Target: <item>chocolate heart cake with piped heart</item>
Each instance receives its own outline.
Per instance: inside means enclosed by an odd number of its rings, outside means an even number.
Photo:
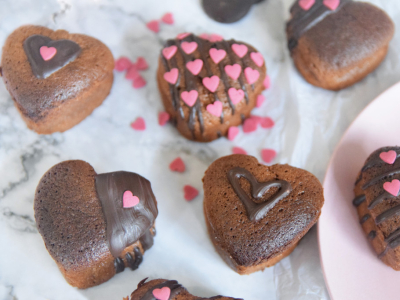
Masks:
[[[266,166],[258,163],[257,159],[251,156],[237,154],[223,157],[213,162],[207,170],[203,179],[204,195],[204,211],[206,223],[211,240],[219,254],[230,267],[240,274],[248,274],[272,266],[292,252],[300,240],[318,220],[324,202],[323,189],[317,178],[307,171],[286,165],[280,165]]]
[[[132,293],[130,297],[124,299],[129,300],[230,300],[243,300],[222,296],[217,296],[209,298],[198,297],[190,294],[184,287],[175,280],[155,279],[156,280],[147,281],[147,277],[139,283],[136,290]]]
[[[181,134],[188,139],[203,142],[208,142],[227,135],[229,128],[241,124],[249,116],[251,111],[256,105],[257,97],[264,88],[263,82],[266,76],[266,68],[263,56],[253,47],[245,43],[232,40],[228,41],[223,40],[213,42],[196,36],[192,34],[180,34],[177,39],[167,41],[160,55],[157,77],[158,85],[165,108],[170,115],[172,120]]]
[[[8,37],[3,48],[0,70],[6,87],[14,101],[16,107],[29,128],[41,134],[49,134],[55,132],[68,130],[90,115],[94,109],[100,105],[109,93],[113,82],[114,59],[109,49],[103,43],[96,39],[82,34],[70,34],[63,30],[54,31],[44,27],[31,25],[18,28]]]
[[[385,147],[378,149],[371,154],[366,161],[356,181],[354,192],[356,197],[353,201],[354,206],[356,206],[360,223],[370,243],[380,259],[387,265],[391,267],[395,270],[400,271],[400,170],[400,147]]]
[[[316,86],[331,90],[339,90],[347,87],[361,80],[376,68],[386,56],[390,42],[394,33],[394,24],[388,15],[376,6],[368,3],[349,0],[296,0],[290,11],[292,17],[287,24],[287,31],[288,46],[296,67],[307,81]]]
[[[137,174],[123,171],[100,174],[96,174],[92,166],[83,161],[73,160],[59,163],[46,172],[40,181],[37,188],[34,201],[34,208],[37,227],[42,236],[47,249],[67,281],[71,285],[80,288],[86,288],[101,284],[128,267],[134,270],[138,268],[143,259],[143,253],[152,246],[155,233],[154,223],[158,213],[156,200],[152,191],[150,181]]]

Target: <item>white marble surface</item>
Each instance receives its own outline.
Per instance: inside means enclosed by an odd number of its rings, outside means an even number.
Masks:
[[[400,79],[400,37],[397,31],[391,44],[388,56],[381,66],[360,83],[340,92],[330,92],[308,85],[295,70],[286,48],[284,25],[292,0],[269,0],[256,6],[244,20],[232,25],[223,25],[212,21],[203,13],[198,0],[134,0],[130,1],[82,0],[0,0],[0,45],[16,27],[25,24],[35,24],[91,35],[105,42],[111,49],[115,57],[125,55],[133,59],[144,55],[150,64],[150,69],[143,73],[149,85],[139,90],[134,90],[122,74],[116,74],[112,93],[99,108],[79,125],[64,133],[42,136],[28,130],[18,114],[4,85],[0,82],[0,299],[119,299],[129,294],[143,277],[177,279],[196,295],[208,297],[221,294],[252,300],[261,299],[328,299],[319,262],[316,228],[312,229],[292,254],[274,267],[248,276],[239,276],[229,269],[216,254],[206,234],[202,211],[202,194],[191,203],[183,201],[182,185],[190,184],[202,191],[201,179],[208,165],[217,158],[230,153],[232,146],[241,146],[260,159],[260,149],[272,148],[279,152],[275,162],[286,163],[312,171],[322,181],[331,154],[344,131],[361,110],[380,93]],[[157,235],[154,247],[145,255],[143,263],[135,273],[127,270],[100,286],[83,291],[70,287],[64,280],[56,265],[47,252],[35,226],[32,207],[35,188],[42,174],[53,165],[66,159],[82,159],[91,163],[98,172],[121,170],[135,171],[150,179],[159,203],[160,214],[157,220]],[[223,139],[207,144],[192,143],[181,137],[170,124],[162,128],[157,125],[157,114],[162,107],[155,81],[156,60],[163,41],[184,31],[215,33],[251,43],[264,54],[272,81],[271,89],[266,92],[267,102],[253,113],[272,117],[276,122],[275,128],[245,135],[241,133],[233,143]],[[146,28],[145,23],[170,11],[175,15],[175,25],[161,25],[160,33],[156,34]],[[396,0],[374,0],[369,1],[385,9],[399,27],[400,2]],[[169,173],[168,163],[180,155],[188,165],[185,175]],[[128,125],[138,116],[143,116],[148,124],[146,132],[135,132]]]

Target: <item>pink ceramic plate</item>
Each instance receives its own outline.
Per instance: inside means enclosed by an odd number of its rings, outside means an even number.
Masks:
[[[378,299],[391,300],[400,300],[400,272],[395,271],[380,261],[367,240],[359,223],[356,210],[351,203],[354,197],[353,189],[355,180],[367,157],[377,148],[385,146],[400,145],[400,82],[382,94],[368,106],[355,120],[342,138],[333,155],[324,180],[324,186],[325,202],[318,225],[318,231],[321,261],[327,286],[332,300],[374,300]]]

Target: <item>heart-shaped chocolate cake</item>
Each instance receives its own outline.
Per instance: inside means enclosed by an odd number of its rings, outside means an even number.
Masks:
[[[212,42],[191,34],[181,34],[177,39],[167,41],[160,55],[157,77],[158,85],[165,108],[179,131],[183,136],[191,140],[206,142],[214,140],[227,134],[229,127],[241,124],[250,114],[251,110],[255,107],[257,97],[264,88],[263,82],[266,76],[266,69],[263,57],[255,48],[242,42],[221,40]]]
[[[127,267],[133,270],[137,269],[142,261],[144,252],[152,246],[155,233],[154,222],[158,213],[156,201],[149,181],[137,174],[123,171],[101,174],[97,174],[89,164],[83,161],[77,160],[63,162],[54,166],[44,175],[40,181],[35,194],[34,207],[36,223],[47,249],[67,281],[73,286],[80,288],[86,288],[103,283]]]
[[[387,265],[391,267],[395,270],[400,271],[400,167],[400,147],[383,147],[373,152],[366,161],[356,181],[355,190],[356,197],[353,201],[354,206],[356,206],[358,212],[360,223],[369,241],[380,259]]]
[[[114,59],[109,49],[102,43],[96,39],[85,35],[77,34],[70,34],[63,30],[54,31],[40,26],[24,26],[15,30],[7,39],[3,48],[1,63],[1,71],[4,82],[14,101],[16,107],[29,128],[41,134],[49,134],[58,131],[62,132],[76,125],[88,116],[95,108],[99,106],[110,92],[113,80]]]
[[[380,64],[387,54],[389,43],[394,33],[394,24],[387,14],[380,9],[368,3],[349,0],[296,0],[290,11],[292,17],[287,24],[287,30],[288,45],[291,55],[298,70],[308,82],[316,86],[331,90],[339,90],[347,87],[359,81],[371,72]]]
[[[231,155],[215,160],[207,170],[203,179],[204,195],[204,213],[209,235],[217,251],[229,266],[240,274],[248,274],[272,266],[292,252],[300,240],[318,220],[324,200],[322,186],[316,177],[307,171],[286,165],[280,165],[266,166],[258,163],[257,159],[251,156],[243,155]]]
[[[146,282],[147,278],[139,282],[137,289],[132,293],[130,297],[124,298],[126,300],[209,300],[243,300],[227,297],[221,296],[217,296],[210,298],[204,298],[191,295],[186,289],[175,280],[156,279]]]

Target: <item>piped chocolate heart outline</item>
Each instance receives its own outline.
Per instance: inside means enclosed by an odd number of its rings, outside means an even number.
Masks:
[[[62,68],[69,63],[75,60],[80,54],[82,50],[78,44],[70,40],[65,39],[57,40],[53,40],[47,36],[39,35],[32,35],[25,40],[23,44],[23,48],[26,54],[33,73],[38,79],[45,79],[55,72]],[[40,53],[40,48],[43,46],[50,47],[54,47],[57,52],[51,59],[45,61]]]
[[[260,220],[265,217],[270,210],[281,200],[288,196],[292,190],[292,186],[289,182],[282,180],[276,180],[265,182],[260,182],[246,169],[239,167],[235,167],[228,172],[228,179],[239,198],[245,207],[250,220],[255,222]],[[243,177],[251,184],[251,189],[252,197],[256,199],[262,199],[263,195],[269,191],[272,187],[278,187],[279,189],[275,194],[266,201],[261,203],[257,203],[250,199],[239,183],[239,179]]]

